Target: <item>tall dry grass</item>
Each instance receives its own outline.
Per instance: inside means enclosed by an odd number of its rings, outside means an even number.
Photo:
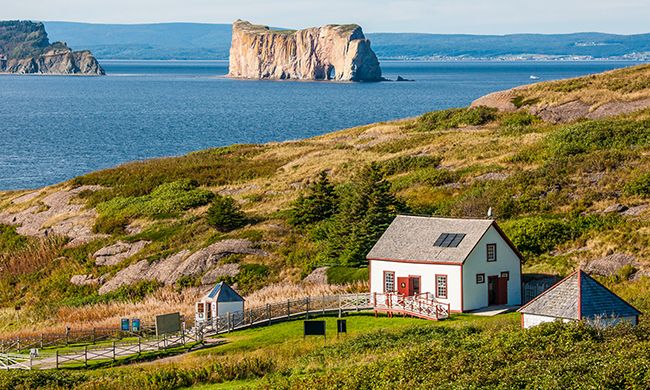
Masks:
[[[30,241],[21,249],[7,253],[0,254],[0,277],[4,278],[28,274],[42,269],[50,264],[59,254],[61,250],[67,242],[67,239],[59,236],[53,236],[46,238],[42,238]]]
[[[284,301],[309,297],[318,297],[324,295],[330,295],[361,292],[367,292],[369,288],[367,282],[359,282],[350,284],[342,285],[304,283],[278,283],[269,285],[246,296],[246,307],[250,308],[264,305],[268,303],[275,303]]]

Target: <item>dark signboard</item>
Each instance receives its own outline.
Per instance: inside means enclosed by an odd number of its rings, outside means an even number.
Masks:
[[[316,335],[320,335],[325,336],[326,334],[326,321],[304,321],[304,336]]]
[[[127,318],[122,318],[121,321],[121,328],[120,326],[121,331],[128,332],[130,329],[130,320]]]
[[[181,316],[179,312],[160,315],[156,316],[156,335],[170,334],[177,333],[181,331]]]
[[[347,324],[345,319],[338,319],[337,322],[337,332],[340,333],[347,333]]]

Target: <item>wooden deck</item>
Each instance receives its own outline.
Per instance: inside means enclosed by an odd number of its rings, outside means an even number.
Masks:
[[[449,304],[440,302],[435,299],[431,293],[423,293],[412,296],[406,296],[395,293],[373,293],[373,307],[376,312],[384,312],[390,315],[397,314],[407,315],[430,320],[441,320],[449,317],[450,313],[450,309]]]

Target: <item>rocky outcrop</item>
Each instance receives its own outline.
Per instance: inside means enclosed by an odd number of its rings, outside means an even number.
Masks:
[[[9,21],[0,23],[0,72],[20,74],[49,74],[72,75],[105,75],[104,70],[93,55],[88,51],[73,51],[63,42],[50,43],[43,24],[27,21]]]
[[[171,285],[184,276],[197,277],[214,268],[218,265],[220,259],[232,254],[248,254],[262,256],[269,256],[266,252],[256,248],[251,241],[239,239],[228,239],[216,243],[193,253],[184,250],[157,262],[149,263],[148,259],[138,262],[120,271],[99,289],[99,294],[104,294],[114,290],[124,285],[130,285],[145,280],[156,280],[167,285]],[[236,275],[240,271],[238,267],[224,267],[222,274]]]
[[[134,255],[143,249],[150,241],[139,241],[131,243],[120,241],[112,245],[102,248],[94,253],[93,256],[96,265],[101,266],[111,266],[119,264],[122,261]]]
[[[379,61],[370,46],[370,41],[366,39],[360,26],[356,25],[332,25],[295,31],[277,31],[265,26],[254,25],[245,21],[239,20],[233,23],[229,73],[229,77],[252,79],[368,81],[379,81],[383,80]]]
[[[85,191],[95,191],[103,187],[97,186],[81,186],[73,189],[64,189],[45,195],[40,191],[35,191],[18,197],[10,203],[27,207],[19,211],[0,211],[0,224],[17,226],[16,231],[22,235],[41,237],[52,235],[64,236],[71,239],[69,246],[74,246],[88,242],[94,239],[104,237],[104,235],[96,234],[91,231],[98,213],[93,209],[87,209],[82,203],[72,201]],[[39,196],[43,198],[38,201]]]

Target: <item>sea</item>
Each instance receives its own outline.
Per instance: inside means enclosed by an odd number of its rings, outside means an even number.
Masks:
[[[384,77],[392,79],[401,76],[413,82],[348,83],[328,82],[234,80],[226,78],[228,63],[221,61],[100,61],[107,73],[106,77],[0,75],[0,191],[35,188],[64,181],[85,173],[131,161],[164,156],[175,156],[202,149],[240,143],[260,143],[300,139],[355,126],[400,118],[413,117],[429,111],[464,106],[484,94],[528,83],[579,76],[631,65],[635,63],[610,61],[596,62],[438,62],[382,61]]]

